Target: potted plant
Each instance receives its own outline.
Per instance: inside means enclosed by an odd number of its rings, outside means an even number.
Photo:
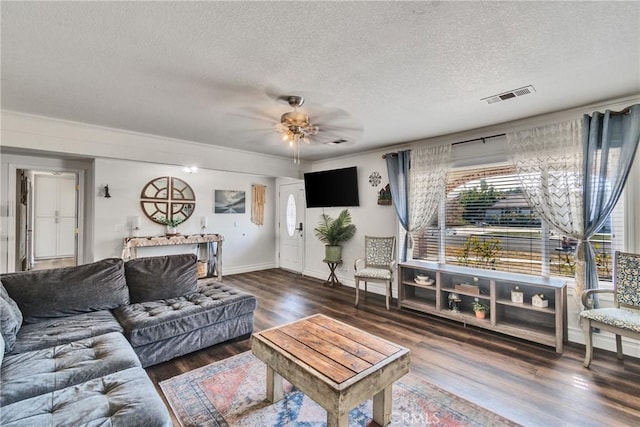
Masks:
[[[355,235],[356,230],[356,226],[351,223],[352,219],[348,210],[344,209],[337,218],[333,218],[326,214],[321,214],[319,223],[314,230],[316,236],[321,242],[325,243],[325,259],[328,261],[341,261],[342,257],[342,250],[341,243],[348,241]]]
[[[186,220],[183,218],[179,218],[167,219],[169,218],[163,216],[158,219],[158,222],[162,224],[166,225],[166,235],[169,236],[174,236],[178,234],[177,231],[177,226],[184,222]]]
[[[472,308],[477,318],[484,319],[486,315],[489,311],[489,306],[482,302],[476,297],[472,303]]]

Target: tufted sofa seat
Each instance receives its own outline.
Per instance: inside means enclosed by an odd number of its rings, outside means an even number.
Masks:
[[[191,352],[214,344],[250,334],[253,326],[252,318],[256,305],[256,297],[211,279],[200,282],[197,292],[178,297],[127,305],[114,310],[114,314],[124,329],[124,333],[139,357],[143,366],[148,366],[169,360],[179,355]]]
[[[154,386],[142,368],[134,367],[110,374],[75,385],[19,401],[2,408],[0,424],[5,427],[64,426],[98,425],[127,427],[140,426],[172,426],[170,415],[159,396],[154,390]]]
[[[113,427],[148,426],[172,426],[171,416],[143,368],[219,343],[251,335],[256,300],[254,296],[212,280],[197,281],[196,255],[185,254],[132,260],[124,264],[122,259],[113,258],[75,267],[4,274],[0,278],[0,426],[58,426],[107,425]]]
[[[111,312],[107,310],[101,310],[96,312],[84,313],[73,316],[46,320],[31,324],[24,323],[17,334],[15,345],[9,354],[17,354],[29,351],[41,349],[72,342],[76,340],[114,332],[123,332],[122,327]]]
[[[0,390],[0,404],[6,411],[6,406],[21,400],[26,399],[85,382],[117,371],[135,367],[141,367],[139,360],[122,334],[113,332],[107,334],[89,338],[54,347],[22,353],[5,357],[1,368],[2,386]]]

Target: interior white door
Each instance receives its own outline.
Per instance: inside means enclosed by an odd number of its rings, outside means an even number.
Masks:
[[[34,190],[35,198],[34,203],[35,213],[34,236],[35,258],[41,258],[72,257],[76,255],[77,202],[76,181],[75,174],[52,175],[46,174],[35,174]]]
[[[304,262],[304,219],[305,205],[304,182],[289,184],[282,184],[279,189],[279,210],[280,214],[279,223],[279,241],[280,267],[298,273],[302,273]]]

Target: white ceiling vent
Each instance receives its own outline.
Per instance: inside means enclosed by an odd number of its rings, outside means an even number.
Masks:
[[[485,101],[489,104],[491,104],[503,101],[535,92],[534,86],[530,85],[528,86],[516,89],[496,95],[491,96],[486,98],[482,98],[481,101]]]

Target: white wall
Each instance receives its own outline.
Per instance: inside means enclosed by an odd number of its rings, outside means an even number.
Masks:
[[[355,260],[364,256],[364,235],[379,236],[395,236],[397,232],[397,221],[393,206],[377,204],[378,191],[389,183],[386,164],[382,157],[382,152],[378,151],[356,156],[349,156],[327,161],[313,163],[311,171],[316,171],[356,166],[358,174],[358,184],[360,207],[348,207],[357,229],[354,238],[343,244],[343,264],[336,271],[338,277],[343,284],[355,286],[353,265]],[[313,230],[316,226],[323,211],[334,218],[345,208],[308,208],[306,212],[305,253],[305,263],[304,274],[314,277],[326,279],[329,273],[328,266],[322,262],[324,255],[324,245],[315,236]],[[382,177],[381,183],[375,187],[371,186],[369,182],[369,175],[375,171],[379,172]],[[371,284],[369,289],[384,295],[384,285]]]
[[[177,228],[181,234],[201,233],[201,217],[208,217],[208,232],[224,235],[223,252],[223,273],[229,274],[275,267],[275,179],[253,175],[200,169],[197,173],[190,174],[183,171],[182,167],[111,159],[95,159],[95,185],[94,192],[96,210],[94,224],[95,245],[94,250],[96,259],[121,256],[123,239],[131,234],[131,217],[141,216],[142,225],[139,234],[143,236],[165,234],[165,227],[146,218],[140,206],[140,194],[143,187],[152,179],[163,176],[172,176],[182,179],[192,187],[196,196],[196,207],[191,217]],[[213,214],[214,189],[246,191],[246,212],[242,214]],[[258,226],[251,222],[251,184],[266,185],[266,197],[264,225]],[[159,251],[143,249],[138,254],[142,256],[157,255]],[[107,199],[102,196],[102,187],[109,185],[111,198]],[[190,247],[180,247],[180,251],[189,251]],[[176,247],[163,252],[175,252]]]

